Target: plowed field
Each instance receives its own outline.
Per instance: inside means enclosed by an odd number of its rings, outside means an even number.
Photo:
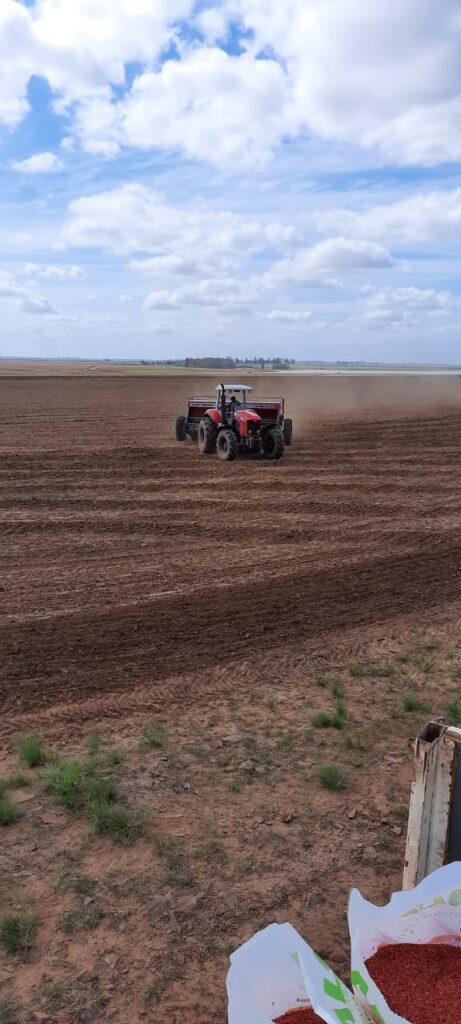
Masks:
[[[173,418],[184,410],[187,393],[212,390],[214,378],[0,379],[0,809],[14,808],[8,828],[0,827],[0,927],[6,914],[33,922],[31,947],[9,954],[0,935],[0,1023],[116,1024],[226,1024],[225,982],[229,953],[271,921],[290,921],[346,980],[348,971],[347,897],[357,884],[368,899],[383,903],[401,884],[412,760],[409,742],[431,715],[447,714],[452,722],[461,718],[461,383],[458,379],[262,378],[255,383],[260,394],[282,390],[295,426],[295,442],[278,464],[244,456],[227,465],[172,440]],[[115,822],[82,796],[47,786],[46,763],[55,771],[92,772],[91,785],[115,786],[104,813],[116,808]],[[32,734],[41,740],[41,764],[29,768],[17,742]]]
[[[1,665],[4,712],[43,707],[150,682],[167,701],[166,679],[244,658],[251,659],[266,651],[436,606],[459,597],[461,560],[459,459],[461,446],[461,415],[452,410],[458,381],[441,381],[448,395],[431,396],[431,382],[397,382],[355,381],[352,395],[347,380],[278,379],[295,411],[296,444],[275,464],[244,457],[229,466],[199,455],[190,442],[180,446],[171,440],[172,421],[191,385],[197,391],[197,380],[64,380],[0,382],[1,449],[0,479],[1,523]],[[410,408],[424,402],[424,387],[428,388],[428,413],[403,416],[404,399],[395,387],[407,387]]]

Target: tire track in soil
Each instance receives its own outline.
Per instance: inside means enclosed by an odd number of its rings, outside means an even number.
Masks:
[[[459,599],[461,579],[461,542],[442,543],[436,553],[412,553],[401,558],[377,558],[374,562],[290,576],[290,588],[283,588],[279,579],[267,581],[262,596],[259,584],[246,583],[244,590],[248,631],[240,636],[242,586],[212,589],[205,603],[192,597],[172,597],[98,615],[76,614],[71,624],[62,615],[49,622],[18,624],[3,629],[0,644],[5,711],[27,706],[32,694],[36,707],[71,698],[78,701],[90,693],[125,685],[128,674],[133,685],[143,679],[157,680],[183,671],[194,672],[234,657],[238,646],[239,658],[291,642],[300,642],[322,634],[371,625],[378,619],[396,617],[410,607],[415,610]]]

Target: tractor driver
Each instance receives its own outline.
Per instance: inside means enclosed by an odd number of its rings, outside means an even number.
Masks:
[[[240,402],[239,401],[235,395],[232,395],[230,401],[230,411],[233,412],[236,408],[240,406]]]

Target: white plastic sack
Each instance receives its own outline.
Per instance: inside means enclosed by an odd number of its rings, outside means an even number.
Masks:
[[[290,924],[270,926],[257,934],[231,956],[231,966],[227,981],[229,1006],[228,1015],[228,1024],[268,1024],[289,1010],[311,1005],[317,1014],[328,1024],[362,1024],[366,1020],[364,1012],[355,1002],[354,998],[329,967],[321,961]]]
[[[419,943],[438,942],[461,945],[461,863],[454,863],[441,868],[427,877],[413,890],[394,894],[386,907],[377,907],[363,899],[357,890],[352,891],[349,904],[349,926],[351,942],[351,978],[356,1000],[369,1010],[374,1018],[388,1024],[409,1024],[405,1019],[392,1012],[368,972],[365,961],[375,954],[380,946],[392,943]]]

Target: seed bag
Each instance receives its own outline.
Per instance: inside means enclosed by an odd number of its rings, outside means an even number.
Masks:
[[[380,991],[367,970],[366,961],[376,953],[379,947],[392,943],[437,943],[461,945],[461,863],[453,863],[439,869],[427,877],[413,890],[394,894],[387,906],[377,907],[363,899],[357,890],[353,890],[350,897],[348,917],[351,943],[351,980],[356,999],[369,1013],[372,1018],[385,1024],[409,1024],[406,1020],[391,1011]]]
[[[231,965],[227,981],[227,987],[229,1004],[228,1019],[229,1024],[268,1024],[291,1009],[312,1006],[316,1013],[328,1024],[364,1024],[366,1017],[362,1008],[357,1005],[352,995],[328,966],[321,961],[290,924],[270,926],[257,934],[231,956]]]

